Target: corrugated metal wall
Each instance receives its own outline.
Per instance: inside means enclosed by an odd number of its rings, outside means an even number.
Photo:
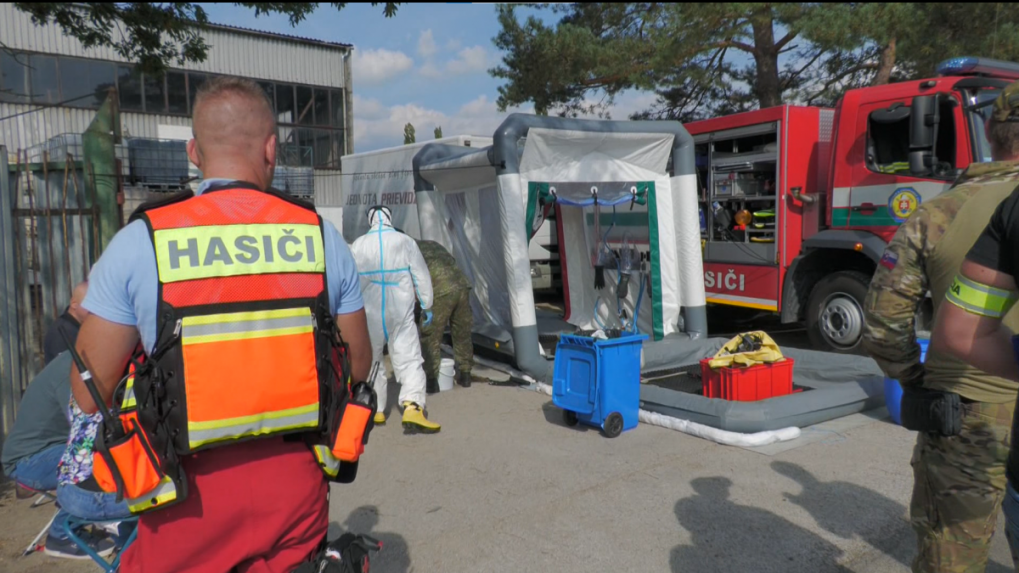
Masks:
[[[203,36],[210,47],[207,61],[188,65],[186,69],[199,71],[307,84],[340,87],[347,85],[344,67],[344,54],[348,51],[337,46],[314,45],[237,31],[210,29]],[[110,48],[84,49],[76,39],[64,35],[57,25],[35,26],[28,15],[16,9],[12,3],[0,3],[0,37],[7,48],[123,62],[127,61]]]
[[[339,171],[315,171],[315,204],[323,206],[342,206],[342,188],[341,179],[343,179]]]
[[[67,134],[83,134],[95,116],[96,110],[61,107],[39,108],[31,105],[0,103],[0,118],[24,112],[31,112],[0,122],[0,144],[6,146],[8,154],[12,155],[19,149],[26,149],[41,144],[58,135]],[[158,125],[191,126],[191,120],[185,117],[121,112],[123,137],[158,138]]]

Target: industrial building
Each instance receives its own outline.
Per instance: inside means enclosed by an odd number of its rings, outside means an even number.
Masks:
[[[57,25],[36,26],[27,14],[16,9],[13,4],[0,4],[0,37],[5,48],[0,49],[0,146],[5,146],[12,166],[18,149],[28,153],[27,161],[39,161],[44,150],[51,156],[80,149],[80,139],[112,86],[118,93],[123,142],[118,151],[126,186],[167,189],[180,185],[182,165],[192,179],[200,174],[186,160],[184,145],[191,135],[191,103],[198,88],[206,78],[222,74],[257,79],[274,105],[279,125],[279,141],[277,185],[301,196],[340,194],[340,158],[353,152],[351,69],[351,45],[220,25],[209,25],[203,36],[210,47],[206,61],[172,69],[161,77],[140,73],[112,48],[84,48],[76,39],[64,35]]]

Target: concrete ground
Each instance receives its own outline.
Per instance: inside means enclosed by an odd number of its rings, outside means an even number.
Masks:
[[[389,424],[373,431],[355,484],[332,487],[330,535],[347,530],[374,535],[385,543],[383,551],[371,565],[374,573],[427,573],[553,571],[587,573],[591,571],[841,573],[906,573],[916,548],[907,519],[912,480],[909,462],[915,435],[883,419],[881,411],[806,428],[798,441],[751,450],[716,444],[681,433],[643,424],[613,440],[593,429],[567,428],[549,397],[526,389],[475,384],[471,389],[457,388],[428,398],[429,416],[444,426],[437,435],[404,435],[395,411]],[[16,500],[9,484],[0,484],[0,571],[14,573],[81,573],[99,571],[92,563],[49,559],[41,553],[16,557],[52,515],[52,505],[29,510],[30,500]],[[1004,573],[1012,570],[1000,520],[987,572]],[[802,333],[791,332],[775,337],[781,345],[801,346]],[[502,374],[477,368],[476,374],[503,379]],[[397,384],[390,384],[390,404],[396,404]]]
[[[429,397],[429,415],[444,426],[439,435],[404,435],[395,412],[391,423],[373,432],[355,484],[332,487],[331,535],[347,529],[373,535],[385,542],[383,551],[372,565],[372,572],[421,573],[552,571],[587,573],[592,570],[686,572],[720,571],[905,573],[915,549],[906,514],[911,486],[909,459],[914,435],[884,420],[869,418],[849,429],[809,429],[801,446],[769,454],[719,445],[670,430],[643,425],[615,439],[606,439],[597,430],[565,427],[549,396],[522,389],[477,384]],[[0,501],[0,571],[23,573],[98,571],[93,564],[51,559],[40,553],[24,558],[16,557],[52,514],[52,505],[29,510],[30,501],[16,501],[8,483]],[[995,537],[989,573],[1010,572],[1007,547],[1000,531]]]

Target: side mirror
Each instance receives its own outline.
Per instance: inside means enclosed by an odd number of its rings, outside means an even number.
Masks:
[[[938,99],[935,95],[913,97],[910,118],[910,151],[909,155],[910,171],[913,176],[926,176],[931,174],[936,161],[934,150],[938,127],[940,121]]]

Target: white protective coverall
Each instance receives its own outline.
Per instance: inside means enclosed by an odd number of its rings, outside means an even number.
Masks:
[[[388,382],[383,364],[383,347],[388,343],[389,354],[396,380],[401,384],[399,403],[414,402],[424,409],[426,396],[426,379],[417,328],[414,317],[416,298],[425,311],[430,311],[433,300],[430,276],[426,263],[414,239],[393,229],[388,209],[376,209],[370,216],[370,229],[366,234],[355,240],[351,248],[358,268],[372,347],[373,363],[379,362],[377,374],[372,382],[378,398],[378,413],[386,409]]]

